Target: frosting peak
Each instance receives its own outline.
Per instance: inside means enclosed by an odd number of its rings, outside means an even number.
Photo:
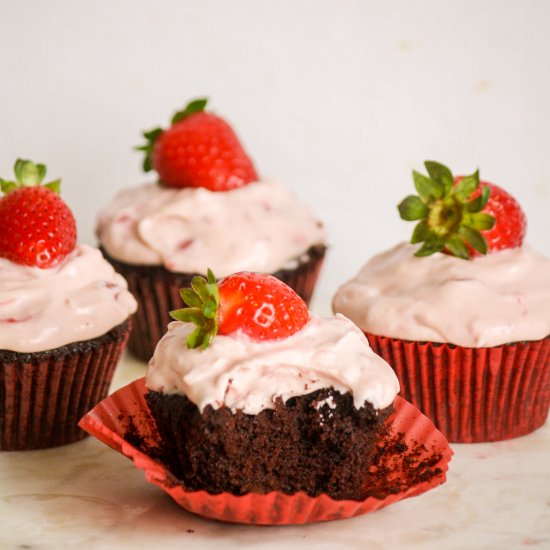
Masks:
[[[527,246],[496,252],[469,260],[465,260],[441,253],[421,258],[413,256],[417,246],[405,242],[372,258],[353,279],[343,285],[334,296],[333,309],[347,316],[366,332],[384,336],[417,341],[445,342],[467,347],[492,347],[511,342],[542,339],[550,334],[550,260]]]
[[[353,393],[355,408],[361,408],[367,400],[377,409],[385,408],[392,403],[399,389],[397,378],[390,366],[372,351],[364,334],[350,321],[340,314],[330,320],[312,316],[303,329],[286,339],[267,342],[256,342],[240,332],[225,336],[217,335],[205,351],[186,348],[186,337],[194,327],[188,323],[173,322],[169,325],[167,334],[160,341],[147,371],[146,384],[149,389],[167,394],[185,394],[202,411],[208,404],[216,409],[224,405],[234,411],[241,409],[248,414],[256,414],[265,409],[274,407],[275,400],[280,397],[284,402],[294,396],[307,394],[322,388],[331,387],[342,393]]]

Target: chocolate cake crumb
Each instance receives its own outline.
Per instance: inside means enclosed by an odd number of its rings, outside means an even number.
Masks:
[[[384,423],[393,411],[393,406],[377,412],[369,403],[356,410],[351,393],[342,394],[332,389],[321,389],[306,395],[291,398],[284,403],[279,397],[273,409],[264,410],[256,415],[248,415],[239,410],[235,413],[223,406],[216,410],[207,405],[202,414],[186,396],[162,394],[150,391],[146,396],[162,442],[157,450],[159,458],[188,490],[205,490],[213,494],[225,492],[241,495],[250,492],[265,493],[276,490],[290,495],[301,490],[314,497],[324,492],[333,498],[360,500],[383,491],[378,479],[373,485],[374,475],[370,468],[387,471],[388,467],[380,460],[391,444],[395,450],[405,443],[388,438],[388,430]],[[335,404],[334,408],[325,407],[331,414],[324,414],[321,422],[315,405],[328,399]],[[397,480],[391,480],[391,490],[398,485]]]
[[[367,479],[370,490],[371,496],[381,499],[391,494],[397,494],[409,488],[420,484],[440,475],[442,469],[433,467],[442,459],[441,454],[434,452],[425,457],[427,450],[424,445],[412,442],[408,446],[405,440],[405,435],[401,432],[393,433],[386,429],[377,445],[377,450],[374,455]]]

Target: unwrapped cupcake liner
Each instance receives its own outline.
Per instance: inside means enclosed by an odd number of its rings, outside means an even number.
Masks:
[[[144,379],[139,379],[106,398],[81,420],[80,426],[98,439],[132,460],[137,468],[144,470],[147,481],[157,485],[187,511],[209,518],[234,523],[269,525],[299,524],[347,518],[371,512],[408,497],[419,495],[444,482],[452,452],[445,437],[435,428],[432,422],[409,403],[398,396],[394,404],[396,410],[387,420],[388,433],[380,438],[376,461],[370,469],[368,479],[371,496],[362,501],[335,500],[325,494],[313,498],[302,492],[289,495],[276,491],[265,494],[251,493],[239,496],[229,493],[211,494],[204,491],[190,491],[162,464],[159,452],[159,436],[144,397],[146,391]]]
[[[408,341],[365,333],[371,347],[391,365],[398,376],[401,387],[401,395],[422,411],[451,442],[467,443],[497,441],[518,437],[532,432],[544,424],[548,415],[550,403],[550,337],[537,341],[530,341],[507,344],[489,348],[469,348],[437,343]]]
[[[126,321],[104,335],[88,341],[70,344],[48,351],[32,353],[23,353],[0,351],[0,450],[7,451],[38,449],[58,446],[77,441],[88,435],[77,424],[82,415],[107,395],[114,371],[127,340],[130,329],[130,321]]]
[[[134,326],[128,342],[128,349],[134,356],[147,363],[153,355],[157,343],[165,333],[168,323],[172,321],[169,315],[170,311],[184,306],[179,292],[181,288],[189,287],[195,274],[170,272],[161,266],[152,266],[134,265],[118,261],[102,250],[105,257],[122,276],[127,280],[129,289],[138,302],[138,309],[134,317]],[[272,274],[292,288],[309,304],[324,258],[326,247],[322,245],[312,246],[304,255],[295,260],[295,265],[280,270]]]

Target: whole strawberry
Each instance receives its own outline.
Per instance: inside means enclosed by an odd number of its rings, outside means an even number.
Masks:
[[[414,255],[425,256],[442,251],[464,259],[481,254],[521,246],[526,230],[526,218],[520,206],[512,196],[496,185],[480,181],[478,171],[469,176],[454,177],[448,167],[433,161],[426,161],[425,164],[429,177],[413,171],[414,184],[419,196],[411,195],[405,198],[398,206],[401,218],[408,221],[420,220],[413,232],[411,243],[424,242]]]
[[[308,322],[309,314],[305,302],[286,284],[270,275],[247,272],[241,272],[228,276],[217,283],[212,271],[208,270],[207,280],[199,276],[193,278],[191,288],[182,289],[180,293],[183,300],[189,307],[170,312],[171,316],[176,320],[195,323],[198,327],[188,336],[187,345],[191,348],[201,347],[205,349],[216,334],[229,334],[239,330],[258,341],[286,338],[301,329]]]
[[[145,171],[155,170],[159,176],[160,183],[169,187],[202,187],[214,191],[226,191],[243,186],[258,179],[255,169],[231,127],[221,118],[205,110],[207,99],[199,99],[191,102],[181,111],[177,112],[172,118],[170,127],[165,130],[158,128],[144,133],[147,143],[137,149],[145,151],[146,156],[143,165]]]
[[[59,195],[60,180],[41,185],[46,173],[46,166],[26,160],[18,159],[14,168],[16,181],[0,180],[0,188],[5,195],[0,199],[0,256],[16,263],[41,268],[53,267],[74,250],[76,243],[76,222],[70,210]]]

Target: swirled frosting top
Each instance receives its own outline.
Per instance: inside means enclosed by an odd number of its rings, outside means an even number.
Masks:
[[[441,253],[426,257],[414,257],[416,245],[403,243],[372,258],[357,275],[338,290],[333,301],[333,310],[347,316],[366,332],[378,335],[417,341],[445,342],[465,347],[492,347],[507,343],[542,339],[550,334],[550,260],[528,246],[496,252],[469,260],[464,260]]]
[[[20,265],[0,257],[0,349],[21,352],[33,352],[49,350],[70,343],[92,339],[102,335],[127,319],[136,309],[136,302],[128,291],[126,282],[103,257],[99,250],[85,245],[80,245],[57,266],[47,269]]]
[[[352,392],[356,409],[368,402],[376,409],[383,409],[392,403],[399,389],[397,377],[389,365],[372,351],[364,334],[350,321],[341,315],[328,319],[312,316],[302,329],[288,338],[272,341],[256,342],[239,331],[225,336],[217,335],[206,350],[188,349],[185,340],[194,327],[189,323],[172,322],[159,343],[147,370],[146,385],[149,389],[167,394],[184,394],[202,411],[209,404],[215,409],[225,405],[233,411],[242,410],[248,414],[256,414],[265,409],[272,408],[279,397],[285,402],[291,397],[307,394],[322,388],[333,388],[342,393]]]
[[[130,264],[163,265],[168,271],[205,274],[209,266],[219,278],[243,270],[273,273],[299,257],[311,246],[325,242],[324,227],[299,200],[296,196],[283,186],[273,182],[256,182],[240,188],[225,192],[215,192],[202,188],[166,188],[152,183],[122,190],[100,214],[97,227],[98,238],[105,249],[114,258]]]

